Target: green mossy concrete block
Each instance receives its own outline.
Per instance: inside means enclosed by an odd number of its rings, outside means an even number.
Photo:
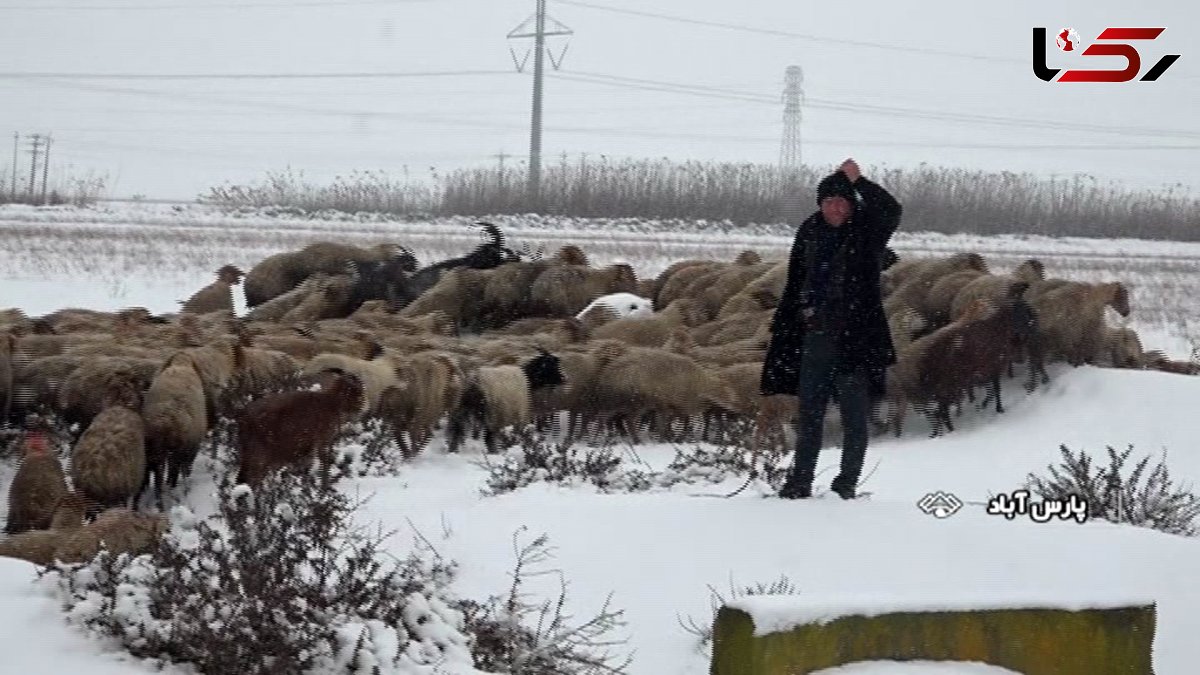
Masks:
[[[780,632],[755,637],[754,619],[744,610],[721,607],[714,628],[712,675],[800,675],[860,661],[890,660],[976,661],[1007,668],[1026,675],[1153,675],[1152,654],[1156,618],[1155,605],[1136,607],[1098,608],[1078,611],[1046,608],[949,611],[896,612],[874,616],[846,616],[824,623],[811,623]]]

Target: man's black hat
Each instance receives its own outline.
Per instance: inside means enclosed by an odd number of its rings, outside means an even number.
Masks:
[[[827,176],[820,181],[817,190],[817,198],[818,206],[826,197],[837,196],[841,196],[853,203],[857,202],[857,195],[854,187],[843,171],[837,171]]]

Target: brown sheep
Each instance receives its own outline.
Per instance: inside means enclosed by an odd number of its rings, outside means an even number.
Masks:
[[[910,399],[916,401],[928,401],[937,405],[933,415],[933,436],[939,435],[941,424],[945,424],[948,431],[953,431],[949,413],[950,406],[959,403],[966,390],[981,384],[990,385],[998,414],[1003,412],[1000,396],[1000,378],[1014,358],[1017,339],[1012,305],[995,306],[985,299],[981,299],[963,315],[966,320],[952,324],[929,335],[929,346],[921,355],[921,361],[918,365],[918,395]]]
[[[599,340],[613,339],[633,345],[649,347],[661,347],[677,327],[695,327],[707,321],[708,313],[700,301],[689,298],[682,298],[675,301],[665,309],[648,317],[628,317],[616,320],[593,329],[591,338]]]
[[[165,463],[168,485],[173,488],[177,487],[180,473],[190,477],[192,465],[207,432],[208,415],[202,378],[194,360],[185,352],[177,352],[164,365],[145,394],[142,407],[145,428],[146,476],[142,490],[148,487],[149,478],[153,475],[156,501],[162,509],[163,468]]]
[[[8,515],[5,530],[7,534],[16,534],[29,530],[45,529],[49,527],[56,507],[61,497],[67,493],[65,475],[57,456],[49,445],[44,431],[31,431],[26,435],[22,460],[9,488],[8,499]]]
[[[938,327],[945,325],[950,321],[951,309],[955,299],[963,289],[979,279],[992,275],[972,269],[967,269],[945,275],[935,281],[915,309],[928,321],[931,326]]]
[[[347,262],[381,262],[397,254],[402,248],[393,244],[380,244],[368,249],[329,242],[316,242],[299,250],[279,253],[272,255],[253,266],[243,282],[243,289],[248,307],[256,307],[295,288],[315,273],[337,274],[345,271]]]
[[[10,332],[0,333],[0,427],[6,426],[11,418],[14,388],[14,357],[16,350],[16,337]]]
[[[992,306],[986,299],[980,299],[968,306],[968,311],[951,323],[917,339],[913,339],[914,332],[922,330],[926,324],[924,318],[912,308],[901,308],[889,316],[889,329],[892,334],[898,361],[889,367],[886,373],[886,402],[889,408],[884,427],[891,427],[897,437],[901,436],[903,423],[910,402],[923,403],[926,399],[921,398],[922,369],[927,363],[926,355],[934,345],[940,344],[935,336],[955,331],[963,324],[986,317]]]
[[[654,307],[656,311],[665,308],[678,299],[686,297],[684,292],[696,278],[727,267],[732,264],[726,262],[706,260],[707,261],[684,261],[668,268],[659,278],[659,290],[657,295],[654,299]]]
[[[203,382],[208,413],[208,426],[215,426],[217,419],[228,411],[229,403],[227,399],[230,389],[236,385],[237,379],[245,368],[244,348],[237,338],[225,338],[204,346],[184,350],[194,362]]]
[[[657,349],[629,347],[612,356],[605,356],[606,361],[596,378],[594,409],[585,417],[618,424],[635,443],[640,442],[637,427],[642,419],[653,413],[661,430],[674,419],[693,420],[711,410],[737,412],[737,396],[730,384],[720,379],[711,369],[705,368],[689,357]]]
[[[238,400],[260,396],[268,392],[292,384],[302,368],[299,361],[286,353],[279,351],[255,348],[243,348],[244,367],[236,381],[233,394]]]
[[[292,272],[294,252],[288,251],[271,255],[251,267],[243,282],[243,291],[247,307],[254,308],[290,291],[304,281],[305,277],[300,277]]]
[[[918,264],[906,267],[902,277],[898,271],[890,275],[890,279],[904,278],[903,282],[895,286],[895,290],[887,296],[884,302],[885,313],[891,313],[892,308],[897,304],[907,305],[920,311],[931,288],[939,279],[952,273],[970,270],[986,273],[989,271],[985,260],[978,253],[964,252],[945,257],[922,261]],[[894,271],[902,262],[885,271],[884,276]]]
[[[384,392],[382,406],[389,416],[397,444],[406,457],[412,457],[421,452],[427,444],[439,420],[458,406],[464,385],[464,375],[458,363],[449,355],[436,352],[428,352],[394,359],[397,379],[407,385],[402,388],[392,388]]]
[[[439,310],[451,318],[456,326],[461,327],[475,320],[479,316],[489,270],[478,270],[466,267],[456,267],[443,273],[435,284],[402,309],[399,313],[400,317],[413,318]]]
[[[657,302],[658,293],[661,293],[665,283],[680,270],[697,265],[707,265],[718,264],[719,261],[704,259],[687,259],[672,263],[655,277],[656,294],[652,296],[645,296]]]
[[[1090,284],[1078,282],[1071,282],[1032,298],[1030,303],[1038,317],[1046,353],[1049,358],[1063,358],[1074,367],[1093,362],[1105,339],[1105,307],[1112,307],[1123,317],[1128,317],[1131,311],[1128,290],[1119,282]]]
[[[310,321],[346,316],[348,312],[349,304],[355,285],[355,278],[349,275],[341,274],[326,277],[312,287],[308,294],[295,306],[286,312],[279,320],[288,323]]]
[[[541,335],[554,342],[565,344],[584,341],[588,338],[589,333],[583,321],[575,318],[555,319],[539,318],[529,318],[516,321],[500,329],[489,331],[484,335],[528,336]]]
[[[100,513],[93,522],[78,528],[69,529],[60,533],[59,542],[54,551],[54,558],[65,563],[80,563],[92,560],[103,548],[113,555],[127,554],[134,556],[152,552],[159,539],[169,528],[168,520],[164,514],[142,514],[123,508],[111,508]]]
[[[1121,368],[1142,368],[1145,362],[1145,353],[1139,337],[1136,331],[1128,327],[1120,328],[1106,328],[1102,345],[1094,360],[1095,364],[1102,367]]]
[[[637,277],[631,266],[621,263],[598,269],[574,265],[558,265],[546,270],[530,286],[530,312],[532,316],[555,318],[565,318],[575,316],[596,299],[609,294],[636,291]]]
[[[307,278],[296,286],[265,301],[252,307],[245,315],[244,320],[249,321],[277,322],[282,320],[285,315],[299,305],[324,283],[329,279],[330,275],[323,273],[317,273]],[[248,277],[244,284],[250,283]]]
[[[83,357],[72,355],[59,355],[28,360],[19,355],[14,360],[12,404],[14,415],[25,414],[41,410],[57,410],[59,397],[62,385],[70,374],[87,360]]]
[[[573,244],[569,244],[561,247],[556,253],[553,259],[556,263],[570,265],[589,266],[590,262],[588,257],[584,251],[579,247]]]
[[[116,380],[106,383],[103,400],[105,406],[82,434],[71,453],[70,472],[74,489],[104,506],[125,506],[131,504],[142,488],[146,474],[145,430],[140,413],[141,403],[138,391],[129,381]]]
[[[237,422],[240,465],[237,482],[255,487],[270,473],[289,464],[298,465],[316,454],[326,471],[333,462],[333,446],[342,425],[358,416],[364,397],[363,385],[356,377],[344,371],[330,370],[322,374],[320,391],[292,391],[269,395],[247,405],[238,416]]]
[[[774,311],[769,309],[763,309],[755,311],[739,313],[699,325],[691,329],[691,335],[698,345],[705,346],[713,346],[750,338],[758,336],[765,325],[768,329]]]
[[[480,328],[499,328],[513,321],[531,315],[531,289],[534,281],[543,273],[560,262],[542,260],[507,263],[487,271],[483,276],[485,280],[479,324]]]
[[[1028,259],[1017,267],[1011,275],[1001,275],[987,274],[979,276],[962,288],[954,298],[950,308],[950,320],[957,319],[968,305],[978,298],[987,298],[996,303],[1004,302],[1012,285],[1018,282],[1027,282],[1033,291],[1044,278],[1044,266],[1038,259]],[[1028,300],[1032,295],[1027,291],[1025,296]]]
[[[49,529],[28,530],[0,541],[0,557],[9,557],[23,560],[39,565],[52,565],[56,558],[56,550],[68,533],[83,527],[86,513],[90,510],[95,510],[98,505],[76,493],[66,492],[55,505]]]
[[[717,318],[724,318],[745,311],[756,311],[766,309],[773,309],[777,306],[786,285],[788,266],[788,261],[781,261],[772,264],[765,272],[747,284],[723,304],[716,314]]]
[[[702,301],[711,316],[717,316],[726,303],[734,296],[740,293],[751,283],[759,279],[773,268],[774,264],[762,264],[739,266],[735,265],[715,275],[709,284],[695,289],[689,289],[687,293],[689,297],[696,297]]]
[[[150,383],[160,367],[160,361],[147,359],[133,359],[111,356],[106,356],[86,360],[77,368],[73,370],[63,383],[58,395],[58,404],[63,419],[69,423],[86,427],[104,407],[103,397],[106,392],[104,383],[117,379],[125,380],[138,391],[144,390]]]
[[[234,308],[233,293],[233,286],[238,285],[241,278],[246,275],[238,267],[231,265],[226,265],[217,270],[217,280],[193,294],[189,299],[183,302],[180,311],[184,313],[195,314],[205,314],[223,310],[232,312]]]

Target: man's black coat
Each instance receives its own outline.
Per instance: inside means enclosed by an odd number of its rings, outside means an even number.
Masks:
[[[887,244],[899,225],[902,209],[900,203],[881,186],[861,176],[852,184],[861,197],[849,222],[840,226],[847,228],[845,290],[847,325],[840,339],[839,358],[843,370],[864,364],[869,375],[871,399],[879,399],[885,394],[885,370],[897,360],[882,305],[880,278]],[[771,324],[772,337],[764,362],[761,381],[761,393],[765,395],[779,394],[798,395],[799,367],[806,327],[799,310],[800,294],[805,278],[805,247],[814,239],[814,227],[827,227],[819,210],[804,221],[798,229],[790,255],[786,287]]]

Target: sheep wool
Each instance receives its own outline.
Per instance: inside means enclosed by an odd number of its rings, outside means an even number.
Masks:
[[[84,495],[104,505],[124,505],[140,491],[146,471],[145,434],[142,417],[137,410],[136,392],[131,392],[133,400],[127,398],[113,403],[98,414],[82,435],[72,451],[70,469],[73,486]]]
[[[8,515],[5,532],[9,534],[16,534],[29,530],[48,529],[59,501],[68,491],[62,466],[43,432],[31,432],[26,439],[23,458],[9,488],[8,499]]]
[[[483,394],[486,404],[484,421],[488,428],[498,430],[510,425],[522,426],[531,420],[531,406],[528,381],[522,369],[515,365],[498,366],[482,367],[475,374],[475,381]]]
[[[194,361],[188,354],[181,352],[174,355],[155,378],[145,395],[142,409],[145,431],[146,462],[155,482],[156,496],[161,505],[162,493],[162,463],[166,461],[168,484],[172,487],[177,486],[179,473],[190,474],[191,466],[207,431],[208,416],[202,379]]]

